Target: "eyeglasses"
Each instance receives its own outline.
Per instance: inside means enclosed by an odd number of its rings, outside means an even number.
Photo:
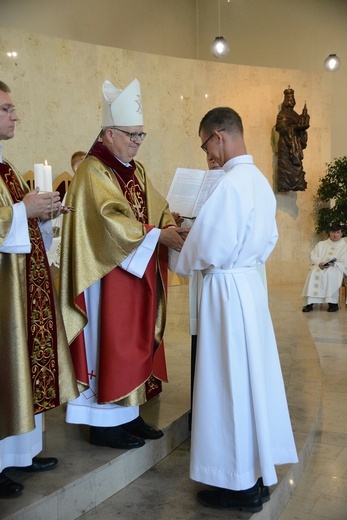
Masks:
[[[210,136],[202,143],[201,148],[204,152],[208,154],[208,150],[206,146],[206,145],[210,139],[214,136],[214,135],[213,131]],[[219,132],[225,131],[225,128],[223,128],[215,131]]]
[[[141,133],[136,132],[132,133],[132,132],[125,131],[119,128],[115,127],[110,127],[113,129],[120,131],[125,134],[129,136],[131,141],[133,142],[137,142],[140,137],[142,141],[144,140],[147,134],[144,132],[139,132]]]
[[[0,108],[0,110],[4,112],[5,114],[9,116],[13,115],[16,111],[15,107],[7,105],[1,105]]]

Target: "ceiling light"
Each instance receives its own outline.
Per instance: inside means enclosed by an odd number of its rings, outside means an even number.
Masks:
[[[324,67],[327,71],[332,72],[334,72],[338,70],[340,66],[341,62],[339,57],[335,54],[330,54],[326,59],[324,62]]]
[[[223,36],[217,36],[211,45],[210,50],[213,55],[217,58],[221,58],[226,56],[229,52],[229,45],[227,41],[225,40]],[[218,0],[218,23],[219,35],[220,33],[220,0]]]
[[[211,45],[210,49],[212,54],[217,58],[220,58],[226,56],[229,52],[229,45],[227,41],[221,36],[217,36]]]

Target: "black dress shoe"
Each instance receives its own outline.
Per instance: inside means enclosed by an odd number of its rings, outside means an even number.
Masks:
[[[328,307],[327,312],[335,312],[339,310],[339,305],[334,303],[328,303]]]
[[[24,488],[22,484],[18,483],[15,482],[8,477],[2,472],[0,472],[0,498],[11,498],[15,497],[20,496],[22,491]]]
[[[313,305],[315,304],[309,304],[307,305],[302,308],[302,312],[311,312],[313,309]]]
[[[164,436],[163,431],[154,428],[145,423],[145,422],[140,415],[136,419],[128,423],[121,425],[125,431],[143,439],[158,439]]]
[[[219,509],[241,510],[254,513],[262,510],[262,500],[261,495],[259,492],[259,488],[257,484],[248,490],[240,491],[236,491],[220,488],[212,490],[208,490],[200,491],[197,496],[199,502],[208,507]]]
[[[112,427],[100,427],[90,426],[90,443],[94,445],[103,446],[119,449],[130,449],[142,447],[145,443],[143,440],[125,431],[122,426]]]
[[[16,469],[21,471],[28,472],[38,472],[47,471],[52,469],[55,468],[58,463],[58,459],[54,457],[50,457],[46,458],[42,457],[34,457],[31,465],[30,466],[22,467],[16,467]]]
[[[264,486],[262,477],[260,477],[256,483],[259,488],[261,497],[263,503],[266,502],[268,502],[270,499],[270,493],[269,488],[268,486]]]

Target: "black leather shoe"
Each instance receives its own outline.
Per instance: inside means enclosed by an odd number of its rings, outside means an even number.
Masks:
[[[136,419],[128,423],[121,425],[125,431],[143,439],[159,439],[164,435],[162,431],[154,428],[145,423],[145,422],[140,415]]]
[[[259,488],[261,497],[263,503],[266,502],[268,502],[270,499],[270,493],[269,488],[268,486],[264,486],[262,477],[260,477],[256,483]]]
[[[302,312],[311,312],[313,309],[313,305],[315,304],[309,304],[307,305],[302,308]]]
[[[16,469],[21,471],[28,472],[38,472],[47,471],[52,469],[55,468],[58,463],[58,459],[54,457],[50,457],[46,458],[42,457],[34,457],[33,460],[32,464],[30,466],[22,467],[16,467]]]
[[[100,427],[90,426],[90,443],[94,445],[100,446],[104,446],[119,449],[130,449],[142,447],[145,443],[145,441],[125,431],[122,426],[112,427]]]
[[[24,488],[22,484],[18,483],[15,482],[8,477],[2,472],[0,472],[0,498],[11,498],[15,497],[20,496],[22,491]]]
[[[334,303],[328,303],[328,307],[327,312],[335,312],[339,310],[339,305]]]
[[[259,492],[259,487],[256,485],[248,490],[242,491],[236,491],[220,488],[212,490],[208,490],[200,491],[197,496],[199,502],[208,507],[219,509],[241,510],[254,513],[262,510],[262,500],[261,495]]]

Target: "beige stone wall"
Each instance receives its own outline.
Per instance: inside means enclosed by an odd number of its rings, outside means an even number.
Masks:
[[[279,242],[267,264],[268,284],[303,282],[307,271],[309,252],[315,240],[313,214],[313,201],[318,181],[330,159],[331,78],[323,73],[233,65],[160,56],[54,38],[0,26],[0,44],[2,49],[17,49],[18,58],[9,60],[3,52],[0,57],[1,79],[9,84],[21,119],[14,140],[4,143],[5,155],[23,172],[33,168],[33,163],[47,161],[52,165],[54,177],[64,170],[70,171],[69,161],[72,153],[78,149],[88,149],[99,131],[101,120],[101,85],[106,78],[122,89],[137,76],[141,83],[146,131],[149,135],[141,148],[138,158],[144,163],[154,183],[162,194],[166,195],[176,167],[206,168],[205,158],[199,147],[200,143],[197,133],[199,121],[206,111],[218,105],[228,105],[237,110],[243,118],[248,151],[273,186],[274,156],[271,144],[271,130],[275,123],[279,105],[283,99],[283,90],[290,84],[295,91],[298,112],[306,101],[311,118],[308,147],[305,153],[304,164],[307,174],[308,190],[302,193],[276,194],[278,205]]]

